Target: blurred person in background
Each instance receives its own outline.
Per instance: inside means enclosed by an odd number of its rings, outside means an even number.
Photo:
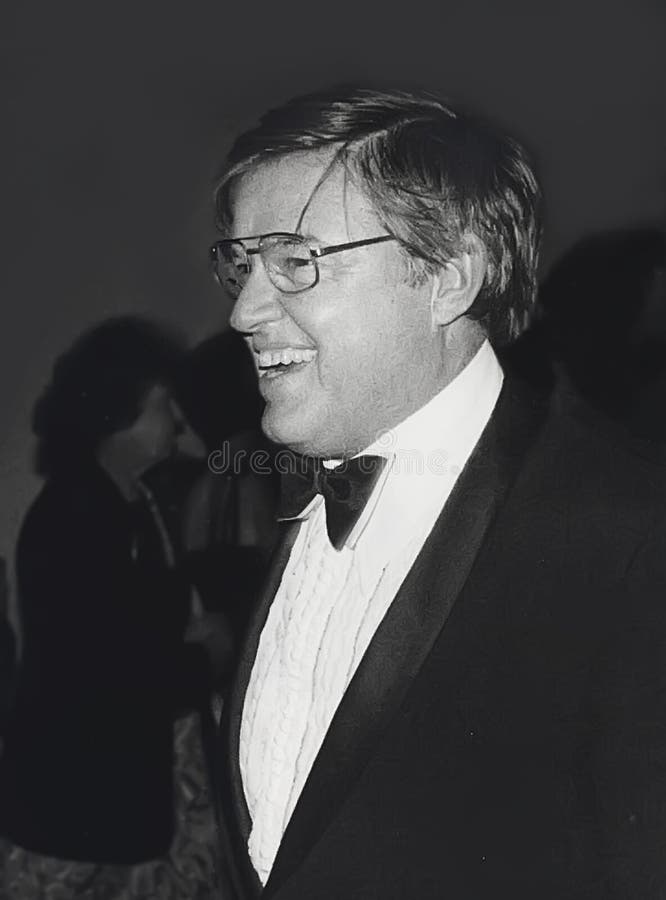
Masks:
[[[35,406],[33,424],[38,441],[37,468],[47,481],[23,521],[18,542],[16,564],[23,649],[15,702],[7,728],[5,752],[0,765],[0,844],[4,896],[21,900],[55,896],[134,897],[205,897],[215,881],[212,820],[201,748],[196,746],[196,721],[185,712],[203,704],[210,676],[206,648],[186,639],[193,622],[190,587],[153,495],[142,479],[151,468],[174,455],[184,424],[170,385],[182,348],[154,325],[132,317],[110,320],[84,334],[55,364],[51,381]],[[174,739],[177,789],[174,805]]]

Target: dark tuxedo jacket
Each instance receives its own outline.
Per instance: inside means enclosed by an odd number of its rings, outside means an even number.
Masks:
[[[223,721],[218,784],[228,896],[285,900],[486,900],[601,900],[666,897],[666,549],[664,473],[578,415],[524,394],[506,382],[495,412],[419,556],[378,629],[339,706],[283,838],[270,878],[263,893],[245,851],[250,822],[238,766],[238,744],[243,702],[261,630],[296,533],[287,534],[249,633]]]

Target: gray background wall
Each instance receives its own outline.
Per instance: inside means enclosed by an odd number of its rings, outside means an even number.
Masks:
[[[465,3],[364,3],[184,0],[180,3],[12,0],[0,12],[2,236],[0,361],[0,553],[11,557],[17,526],[38,485],[30,470],[29,410],[55,358],[83,328],[113,313],[137,311],[182,327],[193,342],[226,322],[229,311],[206,270],[206,247],[215,232],[209,198],[211,181],[233,133],[267,107],[293,94],[339,80],[376,80],[427,85],[490,113],[527,141],[537,154],[548,200],[545,267],[579,236],[604,228],[666,217],[666,85],[663,58],[666,41],[666,4],[661,0],[563,0],[548,5],[537,0],[469,0]]]

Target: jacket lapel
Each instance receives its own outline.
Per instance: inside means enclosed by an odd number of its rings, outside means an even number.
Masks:
[[[460,477],[437,522],[369,646],[337,710],[287,828],[265,890],[266,896],[274,894],[306,856],[332,819],[363,768],[439,635],[469,574],[494,515],[515,478],[524,455],[545,415],[545,405],[532,398],[526,402],[512,385],[505,383],[496,411]],[[249,673],[243,673],[243,682],[246,686]]]

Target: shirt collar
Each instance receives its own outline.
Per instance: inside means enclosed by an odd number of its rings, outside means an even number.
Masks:
[[[363,453],[387,456],[389,461],[363,512],[347,540],[347,546],[353,549],[365,530],[374,513],[387,481],[399,478],[409,485],[409,490],[422,486],[425,493],[434,488],[433,502],[437,503],[437,487],[444,479],[448,482],[456,478],[464,466],[490,417],[503,383],[503,371],[490,344],[486,339],[472,359],[458,375],[426,404],[370,445]]]

